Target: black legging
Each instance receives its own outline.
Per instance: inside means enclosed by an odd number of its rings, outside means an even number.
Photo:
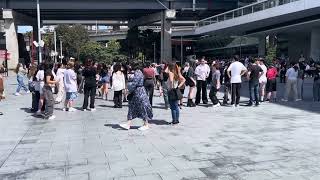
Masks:
[[[88,102],[90,96],[90,107],[91,109],[95,108],[95,100],[96,90],[96,86],[84,86],[84,98],[83,109],[87,109],[88,107]]]
[[[147,79],[144,81],[144,85],[147,95],[149,96],[149,100],[151,105],[153,104],[153,100],[154,88],[155,87],[154,84],[154,80],[152,79]]]

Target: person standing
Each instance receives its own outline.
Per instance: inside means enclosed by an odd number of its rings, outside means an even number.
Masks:
[[[144,87],[144,76],[140,69],[139,64],[135,63],[131,65],[132,71],[133,74],[129,73],[128,86],[129,93],[128,98],[129,102],[127,119],[127,123],[121,124],[120,125],[123,129],[128,130],[131,128],[132,120],[136,118],[139,118],[144,120],[144,125],[138,129],[141,131],[144,131],[150,129],[148,121],[152,120],[153,116],[152,107],[148,98],[148,96]]]
[[[163,96],[164,99],[165,109],[168,110],[170,105],[169,106],[168,93],[168,82],[167,84],[169,77],[169,76],[167,72],[165,70],[167,69],[167,65],[160,65],[162,66],[161,69],[162,67],[161,72],[162,80],[161,84]]]
[[[267,71],[267,68],[264,62],[264,59],[260,58],[259,61],[259,65],[260,67],[263,71],[260,78],[259,79],[259,84],[260,100],[262,102],[264,102],[266,94],[266,89],[267,79],[266,75]]]
[[[281,100],[286,102],[288,101],[288,97],[292,91],[293,93],[295,102],[298,98],[297,93],[297,83],[298,71],[298,67],[295,63],[291,63],[291,68],[288,69],[286,73],[286,91],[283,99]]]
[[[320,64],[318,61],[315,66],[314,75],[313,93],[313,99],[315,102],[319,102],[320,100]]]
[[[227,71],[230,79],[231,84],[231,88],[232,96],[231,94],[232,99],[231,104],[232,105],[235,107],[236,107],[239,105],[240,101],[240,93],[242,80],[241,77],[247,72],[247,68],[241,63],[239,61],[239,56],[235,56],[233,60],[234,60],[234,62],[230,64],[230,65]]]
[[[271,97],[272,99],[272,101],[275,102],[277,101],[277,76],[278,72],[276,67],[273,65],[271,65],[267,72],[267,83],[266,87],[267,95],[267,101],[271,101]]]
[[[217,97],[217,93],[219,90],[221,86],[220,78],[221,74],[219,69],[219,65],[220,64],[216,63],[212,65],[212,76],[211,89],[209,95],[210,98],[213,104],[213,107],[219,107],[220,105],[219,99]]]
[[[298,99],[296,100],[301,101],[303,98],[303,92],[304,86],[305,72],[305,68],[306,68],[304,64],[304,61],[300,61],[302,62],[299,62],[298,66],[299,66],[298,72],[297,85],[297,90],[298,96],[297,94]]]
[[[45,75],[44,82],[43,93],[45,104],[45,108],[44,115],[43,113],[44,118],[51,120],[55,119],[57,117],[53,114],[54,110],[54,99],[52,89],[53,86],[58,83],[58,82],[54,80],[54,76],[52,72],[53,64],[48,62],[46,62],[44,66],[44,77]]]
[[[144,86],[146,90],[147,94],[149,97],[150,104],[153,105],[153,98],[155,83],[156,82],[155,77],[155,71],[151,65],[150,63],[146,63],[146,65],[144,69],[143,68],[144,82]]]
[[[207,79],[209,76],[210,72],[210,68],[207,64],[204,58],[202,58],[200,62],[200,65],[197,66],[195,70],[195,74],[197,78],[197,88],[196,99],[195,103],[196,105],[200,104],[201,94],[202,91],[202,98],[203,104],[207,104],[208,103],[207,92]]]
[[[248,72],[249,86],[249,90],[250,100],[248,106],[252,106],[254,102],[257,107],[259,104],[260,99],[259,96],[259,82],[264,72],[262,68],[261,68],[259,63],[259,59],[255,59],[255,62],[250,62],[253,64],[249,65]]]
[[[103,64],[102,67],[100,75],[101,79],[102,87],[101,93],[102,95],[102,99],[104,100],[108,100],[108,93],[110,84],[110,80],[109,67],[107,65]]]
[[[186,80],[185,79],[180,72],[180,71],[176,63],[170,63],[167,68],[166,70],[169,76],[168,81],[168,91],[175,90],[175,89],[178,90],[183,86]],[[174,100],[169,97],[169,101],[172,117],[172,124],[174,125],[179,124],[179,122],[180,112],[178,102],[179,104],[179,100]]]
[[[189,90],[188,97],[187,107],[195,107],[196,105],[193,101],[193,96],[196,84],[196,82],[194,78],[194,68],[190,65],[191,64],[187,62],[185,65],[183,72],[183,76],[186,80],[186,86],[189,86]]]
[[[88,59],[86,63],[86,65],[82,72],[82,76],[84,77],[84,100],[82,108],[84,112],[85,111],[89,110],[91,111],[95,111],[95,98],[97,85],[96,80],[96,76],[97,72],[96,68],[93,67],[93,61],[90,59]],[[90,109],[88,109],[88,105],[89,98],[90,96]]]
[[[114,69],[112,77],[112,88],[114,91],[114,108],[122,108],[122,93],[125,88],[125,77],[122,71],[121,70],[121,65],[119,64],[115,64],[113,68]]]
[[[27,73],[28,72],[24,69],[22,64],[20,63],[18,63],[16,67],[15,72],[17,75],[17,77],[18,87],[17,87],[15,95],[18,96],[22,95],[20,93],[21,88],[23,88],[24,89],[26,93],[30,93],[30,92],[27,87],[24,83],[24,79]]]
[[[228,69],[230,65],[230,63],[228,62],[225,67],[224,70],[223,75],[224,73],[224,90],[223,105],[227,105],[229,100],[229,94],[231,94],[231,85],[230,78],[228,74]]]
[[[37,81],[36,86],[36,90],[38,87],[40,97],[39,102],[38,109],[36,113],[36,115],[41,115],[44,110],[45,110],[44,106],[45,102],[44,101],[43,90],[44,86],[45,72],[44,73],[45,64],[43,63],[41,63],[38,68],[38,71],[36,75],[36,79]]]
[[[65,90],[64,85],[64,75],[65,69],[63,64],[61,63],[58,64],[58,69],[56,74],[58,83],[57,86],[58,84],[58,91],[57,96],[55,100],[56,103],[61,103],[63,99],[63,97],[65,93],[64,88]]]
[[[64,85],[66,93],[66,97],[65,104],[64,103],[65,108],[62,110],[72,112],[76,111],[75,107],[74,109],[73,106],[74,100],[78,97],[77,92],[78,88],[77,87],[77,75],[74,70],[74,63],[73,61],[69,61],[67,65],[67,68],[64,74]]]

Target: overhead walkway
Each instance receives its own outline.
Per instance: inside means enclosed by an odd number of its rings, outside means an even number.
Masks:
[[[313,20],[320,19],[320,0],[263,0],[258,2],[214,16],[198,21],[195,26],[192,30],[180,31],[174,32],[174,36],[203,35],[207,34],[216,35],[245,35],[256,32],[279,27]]]

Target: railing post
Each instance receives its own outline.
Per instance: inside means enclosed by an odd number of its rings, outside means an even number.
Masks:
[[[251,8],[252,12],[253,15],[254,11],[254,6],[250,6],[253,8]]]

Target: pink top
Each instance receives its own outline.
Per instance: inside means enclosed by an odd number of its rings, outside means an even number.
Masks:
[[[270,68],[267,72],[267,79],[271,80],[276,79],[276,77],[278,73],[276,68],[274,67]]]

